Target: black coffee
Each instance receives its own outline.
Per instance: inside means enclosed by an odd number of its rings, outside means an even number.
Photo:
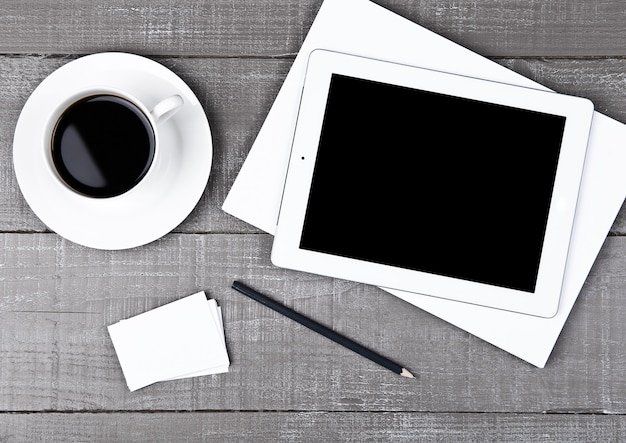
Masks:
[[[52,157],[55,168],[62,179],[74,190],[87,196],[101,198],[117,196],[131,189],[144,177],[153,160],[155,148],[155,139],[153,129],[148,119],[141,110],[127,100],[113,95],[95,95],[83,99],[71,105],[58,120],[52,136]]]

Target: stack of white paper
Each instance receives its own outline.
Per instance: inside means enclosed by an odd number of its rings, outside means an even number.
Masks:
[[[226,347],[221,311],[215,300],[207,300],[205,292],[199,292],[150,311],[119,322],[108,327],[110,335],[129,389],[133,391],[157,382],[162,381],[228,372],[230,363]]]

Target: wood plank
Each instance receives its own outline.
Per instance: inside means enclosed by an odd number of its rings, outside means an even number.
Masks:
[[[187,81],[202,103],[212,128],[214,140],[214,160],[211,177],[206,192],[193,213],[176,231],[189,233],[200,232],[259,232],[254,228],[222,212],[221,206],[242,164],[291,64],[292,60],[236,59],[202,59],[156,58]],[[0,111],[0,227],[0,231],[19,232],[43,232],[47,229],[30,210],[19,191],[12,168],[12,143],[15,125],[22,107],[36,86],[50,73],[73,58],[19,57],[0,57],[0,102],[4,104]],[[623,86],[626,69],[626,59],[578,60],[522,60],[500,59],[499,62],[560,92],[584,96],[593,100],[598,110],[626,123],[626,90]],[[622,211],[612,233],[626,233],[626,212]]]
[[[135,441],[172,442],[217,440],[221,442],[308,442],[331,441],[354,442],[384,442],[444,441],[449,442],[484,441],[533,441],[552,442],[575,441],[622,441],[626,436],[626,416],[606,415],[478,414],[385,413],[263,412],[241,413],[237,412],[133,413],[60,413],[0,414],[0,441],[53,441],[66,442],[91,441],[122,442]]]
[[[545,369],[538,369],[374,287],[274,268],[268,258],[271,245],[270,235],[171,234],[153,244],[132,250],[111,252],[79,247],[52,234],[1,234],[0,247],[0,411],[246,410],[251,411],[380,411],[489,412],[602,411],[621,414],[626,413],[626,334],[623,267],[626,256],[626,237],[609,237]],[[106,330],[107,325],[203,289],[223,306],[226,337],[232,364],[229,374],[160,383],[129,394]],[[399,362],[419,376],[415,381],[399,377],[229,289],[233,279],[239,279]]]
[[[63,0],[52,3],[33,0],[8,0],[0,4],[0,52],[12,54],[71,54],[118,50],[155,55],[252,56],[280,56],[297,52],[321,4],[321,0],[261,0],[253,2],[235,2],[224,0],[206,2],[162,0],[115,0],[97,4],[88,0]],[[493,56],[623,56],[626,49],[626,9],[622,0],[580,0],[520,1],[494,0],[477,2],[472,0],[429,0],[416,2],[409,0],[376,0],[379,4],[482,54]]]

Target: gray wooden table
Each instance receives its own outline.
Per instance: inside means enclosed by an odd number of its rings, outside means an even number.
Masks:
[[[225,213],[220,209],[322,0],[116,0],[97,2],[86,0],[1,0],[0,5],[0,345],[0,441],[358,441],[511,441],[626,441],[626,212],[619,214],[545,369],[539,369],[374,287],[278,269],[270,264],[271,237]],[[31,91],[53,70],[82,55],[109,50],[135,52],[160,62],[186,80],[202,102],[214,134],[214,158],[209,185],[195,211],[173,232],[146,246],[114,253],[79,247],[51,232],[32,212],[19,192],[12,166],[12,138],[18,115]],[[590,98],[599,111],[626,123],[626,3],[622,0],[380,0],[381,5],[558,91]],[[203,289],[223,306],[226,339],[233,364],[227,374],[160,383],[129,394],[105,326],[109,324]],[[228,289],[233,279],[240,279],[402,363],[420,376],[415,381],[398,377]]]

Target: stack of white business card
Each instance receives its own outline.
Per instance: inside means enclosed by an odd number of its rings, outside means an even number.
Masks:
[[[110,335],[129,389],[134,391],[156,382],[228,372],[230,362],[226,348],[221,309],[213,299],[207,300],[205,292],[200,292],[119,322],[108,327]]]

